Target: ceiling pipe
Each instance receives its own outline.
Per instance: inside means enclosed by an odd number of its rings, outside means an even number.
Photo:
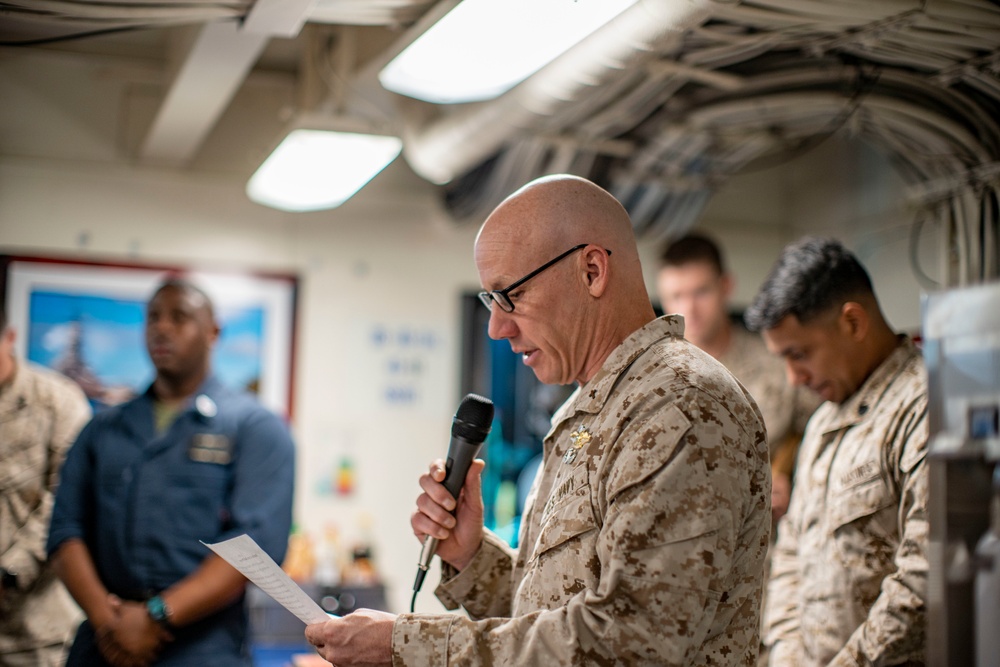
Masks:
[[[705,21],[721,3],[717,0],[641,0],[531,77],[495,100],[451,107],[437,116],[431,115],[430,105],[404,99],[400,105],[405,158],[416,173],[433,183],[444,184],[463,174],[495,153],[507,142],[529,131],[537,130],[558,110],[582,100],[590,89],[606,82],[637,62],[655,57],[653,47],[661,47],[673,33],[679,40],[685,30]]]

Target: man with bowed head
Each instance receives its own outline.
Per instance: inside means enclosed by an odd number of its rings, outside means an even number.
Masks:
[[[340,667],[355,665],[754,665],[757,656],[763,563],[770,532],[770,479],[765,431],[756,404],[724,367],[683,339],[683,324],[677,317],[656,318],[646,292],[629,216],[612,196],[588,180],[566,175],[539,178],[507,198],[486,220],[475,243],[475,259],[484,291],[480,297],[490,308],[489,336],[506,340],[543,383],[580,385],[554,416],[543,446],[543,461],[525,513],[517,552],[484,528],[479,461],[472,465],[457,503],[443,486],[444,462],[438,459],[420,479],[422,491],[410,523],[418,538],[438,537],[443,576],[436,594],[449,609],[464,607],[470,617],[451,614],[388,614],[366,610],[306,627],[306,635],[325,659]]]
[[[768,349],[785,360],[789,381],[806,386],[826,400],[809,421],[798,458],[795,489],[774,550],[765,621],[771,665],[791,667],[924,664],[927,593],[927,380],[921,355],[907,335],[897,335],[885,320],[866,270],[839,242],[831,239],[807,238],[786,247],[745,316],[749,328],[761,331]]]

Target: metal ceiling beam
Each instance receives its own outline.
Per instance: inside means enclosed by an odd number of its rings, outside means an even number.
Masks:
[[[182,167],[193,159],[207,136],[227,107],[272,37],[292,37],[298,34],[316,0],[258,0],[242,25],[232,22],[210,23],[203,26],[186,53],[140,150],[140,158],[145,162],[168,166]]]

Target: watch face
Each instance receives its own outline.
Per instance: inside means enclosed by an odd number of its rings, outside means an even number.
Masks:
[[[152,619],[158,622],[163,622],[167,620],[168,614],[166,606],[164,602],[160,596],[155,596],[147,601],[147,609]]]

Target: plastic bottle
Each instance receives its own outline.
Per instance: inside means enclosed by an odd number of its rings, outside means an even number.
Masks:
[[[338,585],[341,580],[341,571],[338,552],[339,548],[337,532],[335,527],[329,524],[325,528],[323,538],[316,549],[316,564],[314,580],[319,587],[332,587]]]

